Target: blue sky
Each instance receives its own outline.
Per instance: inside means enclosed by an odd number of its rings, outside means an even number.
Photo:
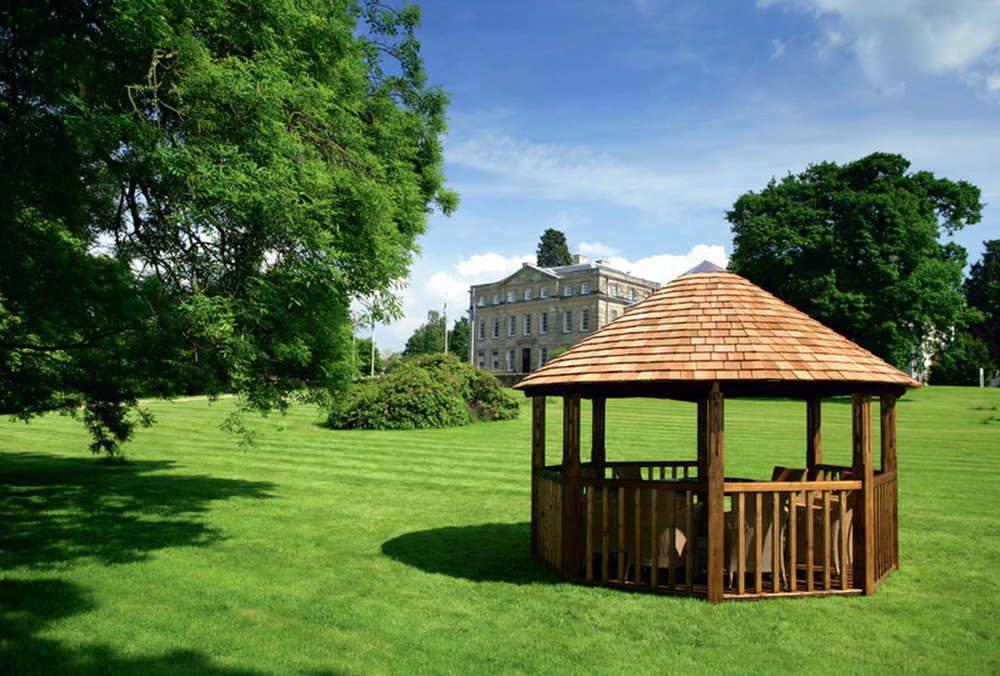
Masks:
[[[447,294],[451,321],[467,308],[469,285],[502,278],[533,257],[541,233],[550,226],[565,232],[572,252],[610,260],[617,267],[663,282],[707,258],[724,264],[733,244],[725,212],[740,194],[821,161],[848,162],[877,151],[900,153],[912,162],[912,168],[979,185],[987,205],[982,222],[955,235],[973,262],[980,258],[983,240],[1000,238],[1000,8],[998,0],[773,0],[750,2],[719,0],[546,0],[524,1],[424,0],[420,44],[430,80],[450,93],[449,133],[445,140],[446,176],[463,200],[453,217],[433,214],[402,298],[406,318],[375,330],[378,347],[400,350],[430,309],[441,311]]]

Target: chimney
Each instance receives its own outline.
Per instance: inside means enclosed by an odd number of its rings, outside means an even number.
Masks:
[[[579,265],[587,263],[587,256],[582,254],[574,254],[572,258],[573,260],[573,265]]]

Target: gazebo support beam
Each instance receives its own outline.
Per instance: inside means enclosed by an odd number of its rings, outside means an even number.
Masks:
[[[865,595],[874,594],[876,586],[874,558],[874,471],[872,444],[872,436],[871,395],[867,393],[854,393],[853,398],[852,420],[853,454],[852,470],[855,480],[862,480],[861,492],[855,509],[854,547],[856,567],[855,571],[855,585],[860,587]]]
[[[707,488],[708,554],[707,566],[708,576],[708,601],[712,603],[720,603],[723,599],[724,567],[724,401],[718,382],[714,382],[707,400],[707,472],[708,484]]]
[[[882,472],[897,472],[896,398],[894,394],[887,394],[880,397],[881,465]],[[895,492],[896,481],[893,481],[893,494],[891,498],[891,554],[894,567],[898,567],[899,563],[898,538],[898,497]]]
[[[546,422],[545,418],[546,406],[546,396],[534,396],[532,400],[532,472],[531,495],[531,511],[532,515],[531,528],[531,550],[534,555],[541,556],[542,546],[539,525],[541,521],[540,507],[541,501],[541,487],[538,478],[534,471],[545,467],[545,446]]]
[[[606,464],[606,448],[605,444],[606,428],[606,399],[602,397],[595,397],[592,401],[592,431],[591,460],[597,477],[603,478]]]
[[[708,399],[702,399],[697,402],[697,438],[696,442],[697,454],[697,480],[704,481],[707,477],[708,455]]]
[[[806,458],[807,468],[812,471],[817,465],[822,463],[822,454],[821,431],[822,422],[821,417],[821,400],[818,396],[807,399],[807,439]]]
[[[581,433],[581,398],[579,394],[565,394],[564,398],[563,431],[563,459],[562,466],[563,488],[562,543],[562,575],[568,579],[580,578],[580,554],[582,509],[580,445]]]

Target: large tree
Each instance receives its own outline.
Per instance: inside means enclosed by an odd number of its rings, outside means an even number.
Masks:
[[[428,311],[427,321],[417,328],[407,341],[403,351],[403,356],[410,357],[426,354],[443,353],[445,348],[445,317],[436,311]]]
[[[95,437],[94,450],[114,451],[132,432],[137,397],[191,390],[238,391],[247,407],[264,411],[285,406],[297,391],[318,400],[347,377],[350,364],[348,302],[363,295],[378,319],[399,314],[393,292],[406,272],[432,203],[449,212],[458,199],[443,186],[441,136],[445,128],[446,94],[427,84],[415,35],[420,13],[414,6],[391,8],[373,0],[199,0],[84,0],[74,3],[41,0],[0,5],[0,411],[24,418],[55,408],[80,411]]]
[[[950,335],[953,328],[965,320],[965,304],[961,284],[966,251],[954,242],[940,242],[942,231],[949,234],[981,219],[980,189],[966,182],[938,178],[926,170],[908,174],[910,163],[900,155],[877,153],[842,166],[828,162],[811,165],[802,173],[771,181],[762,191],[743,194],[727,214],[734,233],[734,248],[730,268],[897,366],[905,366],[936,336]]]
[[[988,348],[993,367],[1000,370],[1000,240],[985,241],[981,260],[972,265],[969,276],[965,281],[966,298],[969,306],[982,313],[983,319],[971,326],[971,332],[983,341]]]
[[[537,265],[544,267],[555,267],[568,265],[572,264],[572,256],[569,250],[565,234],[549,227],[542,235],[536,251],[537,257]]]

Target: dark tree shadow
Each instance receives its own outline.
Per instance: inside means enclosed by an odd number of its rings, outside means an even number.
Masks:
[[[202,517],[213,502],[238,497],[258,499],[268,498],[275,484],[174,473],[175,464],[167,461],[136,461],[111,465],[88,459],[63,458],[31,453],[0,453],[0,562],[0,571],[21,567],[48,568],[85,557],[109,564],[144,560],[152,550],[175,546],[204,546],[224,539],[223,533],[206,525]]]
[[[471,526],[441,528],[404,534],[382,544],[382,552],[391,558],[429,573],[437,573],[482,582],[506,582],[516,584],[555,584],[560,579],[544,564],[530,555],[530,523],[505,524],[494,523]]]
[[[196,651],[179,649],[157,656],[121,655],[114,648],[98,644],[70,650],[57,641],[36,636],[52,622],[93,609],[93,604],[77,585],[60,580],[34,580],[0,579],[0,673],[26,675],[37,674],[141,674],[148,675],[203,674],[209,676],[253,676],[262,672],[224,668],[213,664],[209,657]]]

